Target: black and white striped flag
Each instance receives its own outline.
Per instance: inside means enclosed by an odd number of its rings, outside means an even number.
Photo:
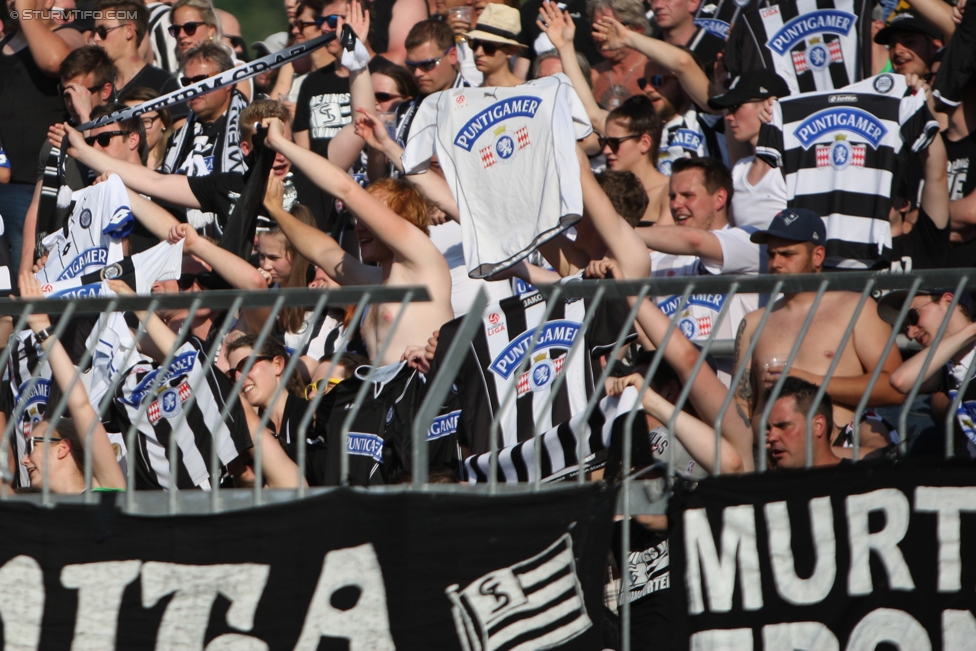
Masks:
[[[452,613],[462,648],[466,651],[531,651],[552,648],[573,639],[591,627],[592,622],[585,609],[583,590],[576,572],[571,535],[565,534],[543,552],[520,563],[486,574],[462,589],[455,583],[444,591],[452,603]]]

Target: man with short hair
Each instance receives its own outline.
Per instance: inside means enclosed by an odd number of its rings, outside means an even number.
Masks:
[[[192,113],[185,124],[174,136],[165,154],[163,172],[199,177],[217,173],[230,172],[243,173],[246,169],[241,148],[239,121],[241,112],[248,102],[235,87],[230,86],[195,95],[187,103]],[[183,84],[187,86],[232,68],[234,64],[224,47],[210,42],[204,42],[188,51],[186,55]],[[219,237],[223,231],[223,220],[213,213],[192,209],[187,212],[187,221],[199,231]]]
[[[172,74],[155,66],[147,64],[140,55],[140,47],[147,35],[148,27],[148,13],[143,3],[130,0],[100,0],[96,7],[101,12],[95,20],[92,42],[108,52],[117,70],[117,75],[114,81],[116,99],[124,96],[130,90],[141,87],[151,88],[161,96],[178,89],[179,85]],[[169,108],[175,123],[187,118],[189,110],[184,103]]]
[[[599,75],[594,84],[593,93],[599,104],[610,110],[617,108],[629,97],[642,92],[636,81],[642,77],[645,66],[648,60],[644,54],[632,48],[624,47],[616,49],[603,48],[599,53],[607,60],[593,67]],[[644,12],[644,5],[638,0],[587,0],[587,14],[592,25],[607,17],[612,17],[630,30],[642,34],[648,34],[650,26]]]
[[[754,274],[760,271],[759,247],[749,241],[753,229],[733,228],[730,222],[729,214],[733,192],[730,171],[720,162],[712,158],[676,159],[670,181],[670,210],[674,225],[658,225],[638,229],[638,233],[651,250],[651,276],[656,277],[696,276],[719,274]],[[719,315],[728,297],[721,294],[692,294],[678,317],[674,316],[680,302],[680,296],[655,297],[654,301],[667,316],[679,319],[679,326],[687,338],[693,341],[705,341],[714,330],[718,339],[731,339],[741,320],[759,305],[756,294],[735,294],[723,320],[719,321]],[[719,378],[728,385],[734,369],[730,364],[719,362]]]
[[[686,47],[701,60],[707,75],[711,78],[715,62],[719,54],[723,52],[726,41],[695,24],[695,14],[701,4],[701,0],[653,0],[650,4],[656,28],[654,36],[672,45]]]
[[[785,382],[779,395],[772,408],[766,425],[765,448],[774,469],[796,469],[806,467],[806,439],[808,435],[806,420],[820,387],[799,378],[789,377]],[[824,467],[837,465],[841,460],[833,451],[830,443],[834,427],[830,396],[825,394],[814,413],[809,434],[812,438],[812,458],[809,463],[813,467]],[[768,401],[773,387],[765,390],[764,400]]]
[[[735,346],[735,365],[740,363],[753,338],[765,310],[771,311],[751,358],[745,362],[747,371],[735,389],[737,406],[742,417],[748,421],[763,410],[762,391],[774,383],[782,371],[817,385],[825,382],[825,374],[836,355],[841,358],[827,385],[827,392],[833,400],[834,424],[841,430],[833,445],[844,445],[852,435],[854,410],[867,390],[871,376],[879,363],[882,368],[868,398],[867,406],[899,405],[905,399],[889,385],[888,379],[902,361],[899,351],[893,347],[885,359],[881,358],[891,327],[879,318],[870,298],[858,316],[850,339],[843,350],[838,349],[846,328],[852,319],[860,298],[857,293],[842,291],[827,292],[822,295],[808,331],[815,334],[802,340],[792,368],[784,369],[783,364],[796,344],[797,337],[813,306],[818,292],[785,293],[773,303],[746,315],[739,325]],[[766,246],[770,274],[805,274],[822,272],[825,255],[826,227],[821,217],[807,209],[787,209],[775,216],[768,230],[752,233],[752,241]],[[860,424],[862,450],[878,449],[889,443],[882,434],[868,435],[873,423]],[[849,448],[837,452],[850,456]]]

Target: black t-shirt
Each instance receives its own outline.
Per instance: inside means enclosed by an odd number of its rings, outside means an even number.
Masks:
[[[688,42],[687,47],[692,50],[703,64],[705,71],[709,78],[713,77],[714,64],[720,53],[724,52],[726,41],[703,28],[699,27],[697,31]]]
[[[39,149],[45,141],[49,126],[66,118],[65,106],[57,88],[58,78],[44,74],[34,61],[29,48],[26,46],[15,54],[7,55],[0,53],[0,139],[3,143],[11,168],[11,182],[24,184],[35,185],[36,181],[35,163]],[[11,34],[0,40],[0,48],[15,35]]]
[[[327,158],[329,142],[342,127],[351,122],[351,97],[348,77],[340,77],[336,75],[336,62],[333,63],[308,75],[302,85],[296,105],[293,132],[308,131],[312,151]]]
[[[976,187],[976,174],[969,174],[971,167],[971,161],[976,160],[976,132],[971,133],[967,136],[957,141],[950,140],[946,132],[942,132],[943,140],[945,144],[948,158],[948,173],[950,201],[955,201],[971,194]]]
[[[582,53],[593,66],[606,60],[600,53],[592,38],[592,26],[587,16],[585,0],[568,0],[565,4],[565,9],[569,12],[576,26],[576,31],[574,39],[574,46],[577,52]],[[529,47],[521,54],[531,59],[535,58],[534,42],[542,32],[536,24],[543,0],[529,0],[520,7],[522,41]]]
[[[115,90],[117,98],[124,99],[127,92],[142,87],[153,89],[161,96],[167,94],[180,88],[180,84],[169,72],[152,65],[145,65],[123,88]],[[189,108],[185,102],[172,106],[168,109],[174,121],[186,118],[189,114]]]
[[[946,228],[938,229],[930,217],[920,208],[917,220],[912,229],[907,233],[892,238],[892,253],[891,271],[909,273],[915,270],[945,268],[949,250],[950,227],[947,223]]]

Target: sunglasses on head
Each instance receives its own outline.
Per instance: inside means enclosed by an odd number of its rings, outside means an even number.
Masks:
[[[642,90],[645,90],[648,85],[652,86],[654,88],[660,88],[664,83],[665,79],[664,75],[656,74],[646,78],[642,77],[637,80],[638,87]]]
[[[122,23],[122,24],[110,27],[105,27],[104,25],[100,25],[96,27],[92,30],[94,35],[98,36],[99,39],[104,40],[107,38],[108,33],[114,30],[124,26],[129,23]]]
[[[638,134],[633,134],[621,137],[599,137],[598,142],[601,149],[609,147],[612,153],[617,153],[622,142],[632,139],[641,137]]]
[[[203,272],[198,274],[191,274],[183,273],[178,281],[179,288],[184,291],[190,289],[195,282],[200,287],[203,289],[209,289],[211,282],[211,272]]]
[[[337,27],[339,18],[344,18],[346,17],[336,14],[332,14],[330,15],[322,16],[315,18],[315,25],[321,29],[325,25],[334,31]]]
[[[398,94],[394,94],[382,92],[374,92],[375,99],[379,102],[384,102],[389,101],[393,99],[399,99],[404,97]]]
[[[181,24],[174,24],[168,27],[169,34],[175,38],[179,37],[181,29],[188,36],[193,36],[199,27],[208,23],[202,22],[192,21]]]
[[[236,380],[238,374],[242,372],[246,364],[250,358],[246,357],[239,361],[236,367],[228,370],[226,374],[229,379]],[[260,355],[253,358],[255,365],[262,361],[269,361],[274,359],[274,357]]]
[[[453,46],[446,49],[440,57],[419,61],[415,61],[405,60],[405,66],[412,71],[420,70],[424,72],[431,72],[453,48]]]
[[[90,93],[95,94],[101,91],[104,85],[98,85],[91,87],[86,88]],[[57,86],[59,94],[63,96],[65,95],[67,89],[63,84],[59,82]]]
[[[107,147],[111,141],[111,139],[117,136],[123,136],[128,135],[129,132],[118,130],[113,131],[103,132],[93,136],[86,137],[85,141],[88,146],[94,146],[96,142],[101,147]]]
[[[183,87],[186,87],[209,78],[214,76],[220,74],[220,71],[206,74],[202,74],[191,77],[184,76],[179,79]]]
[[[479,40],[472,40],[470,43],[472,50],[476,52],[480,46],[486,56],[494,56],[496,53],[502,46],[498,44],[487,41]]]

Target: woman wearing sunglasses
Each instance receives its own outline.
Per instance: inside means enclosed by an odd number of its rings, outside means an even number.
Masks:
[[[169,33],[177,42],[177,58],[181,72],[176,76],[184,86],[200,81],[203,77],[186,78],[183,74],[186,54],[193,48],[208,41],[224,47],[231,56],[235,66],[243,64],[233,54],[233,50],[225,45],[219,21],[210,0],[176,0],[171,11],[171,24],[168,28]],[[249,79],[236,84],[236,89],[249,101],[253,94],[253,80]]]
[[[226,344],[229,365],[228,378],[237,382],[249,359],[253,359],[253,364],[243,379],[242,394],[244,402],[260,414],[270,410],[268,427],[292,461],[297,461],[299,442],[316,440],[313,420],[307,431],[299,433],[299,427],[310,401],[305,398],[306,388],[297,371],[288,376],[284,374],[290,356],[280,341],[269,336],[259,350],[255,350],[257,335],[245,335]],[[324,444],[308,443],[306,450],[306,477],[311,485],[321,485],[324,474],[325,451]]]
[[[46,314],[31,314],[27,320],[37,342],[47,351],[53,378],[62,391],[67,392],[68,416],[62,417],[52,430],[50,421],[43,420],[36,424],[30,432],[27,454],[20,461],[28,471],[32,488],[41,488],[46,483],[53,493],[83,493],[86,489],[84,470],[85,446],[91,447],[93,490],[125,490],[126,479],[118,462],[115,450],[81,382],[75,381],[76,369],[64,347],[50,332],[52,323]],[[40,285],[32,273],[21,273],[19,286],[22,298],[44,298]]]
[[[503,4],[488,4],[478,18],[478,23],[474,30],[465,35],[474,55],[476,67],[484,76],[483,87],[514,87],[524,82],[511,71],[509,59],[517,54],[525,47],[519,40],[521,29],[521,18],[518,10]]]

